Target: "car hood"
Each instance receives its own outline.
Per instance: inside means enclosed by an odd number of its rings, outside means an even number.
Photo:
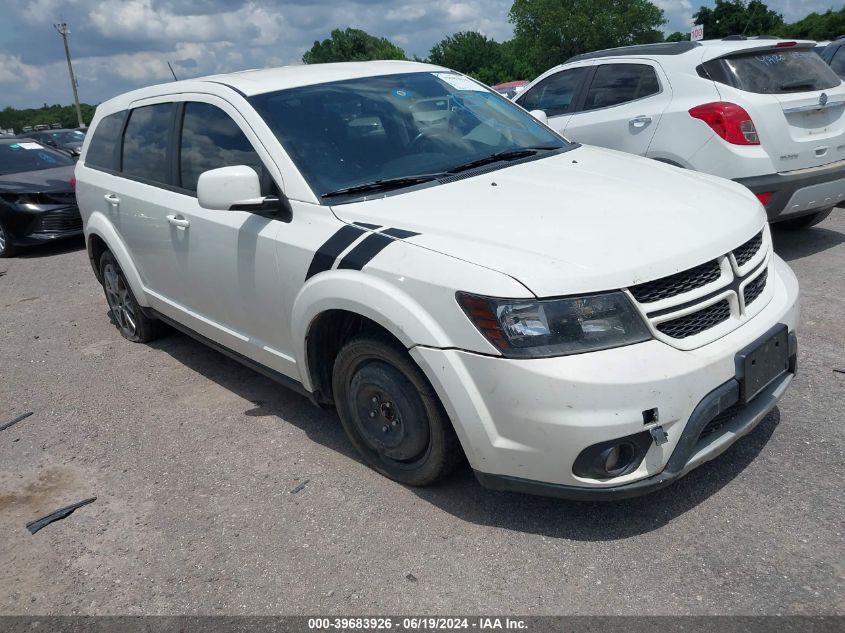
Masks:
[[[394,195],[334,206],[333,211],[341,221],[365,223],[417,232],[407,242],[508,274],[540,297],[616,289],[663,277],[699,264],[730,251],[760,231],[766,220],[764,209],[749,191],[736,183],[611,150],[583,146],[571,151],[448,183]]]
[[[0,191],[17,193],[22,192],[31,193],[54,192],[63,192],[72,191],[71,181],[74,176],[74,165],[4,175],[0,175]]]

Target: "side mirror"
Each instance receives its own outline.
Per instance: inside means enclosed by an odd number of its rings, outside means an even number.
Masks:
[[[548,118],[545,112],[539,109],[530,110],[529,114],[539,121],[545,125],[548,125]]]
[[[259,205],[263,203],[259,178],[254,169],[245,165],[238,165],[208,170],[199,175],[197,187],[197,194],[199,205],[204,208],[216,210],[230,210],[234,207],[252,204]]]

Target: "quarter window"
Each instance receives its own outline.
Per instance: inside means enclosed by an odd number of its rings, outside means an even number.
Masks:
[[[606,64],[598,67],[586,96],[583,110],[590,110],[614,106],[659,93],[660,87],[654,68],[648,65],[638,64]]]
[[[168,144],[171,127],[174,104],[169,103],[138,107],[132,110],[124,137],[123,150],[123,173],[128,176],[159,183],[167,183],[169,179]]]
[[[122,111],[105,117],[99,122],[94,132],[85,159],[85,164],[90,167],[115,171],[119,171],[119,144],[125,118],[126,112]]]
[[[845,45],[839,47],[832,57],[830,64],[831,67],[834,72],[841,77],[845,77]]]
[[[545,79],[516,101],[527,110],[542,110],[549,116],[554,116],[571,112],[574,108],[574,104],[577,91],[587,70],[587,66],[562,71]]]
[[[196,192],[198,179],[201,173],[216,168],[238,165],[246,165],[255,169],[259,176],[265,176],[262,161],[243,132],[231,117],[218,107],[209,104],[197,102],[188,102],[185,107],[180,148],[180,173],[182,189]]]

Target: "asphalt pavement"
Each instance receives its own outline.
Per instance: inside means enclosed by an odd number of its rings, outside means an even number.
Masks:
[[[776,251],[792,265],[801,282],[802,312],[798,376],[778,407],[757,429],[722,456],[668,488],[643,498],[611,503],[581,503],[485,491],[465,468],[439,487],[413,490],[388,480],[359,463],[334,415],[183,335],[174,332],[147,346],[128,343],[108,321],[106,302],[90,268],[81,240],[30,251],[16,259],[0,260],[0,425],[30,411],[34,414],[0,433],[0,614],[719,614],[845,614],[845,440],[845,210],[839,209],[820,226],[800,232],[775,231]],[[92,496],[98,500],[31,535],[26,523],[58,508]]]

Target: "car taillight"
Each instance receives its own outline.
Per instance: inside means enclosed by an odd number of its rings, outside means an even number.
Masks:
[[[75,190],[77,181],[76,180],[75,176],[71,176],[70,181],[69,179],[69,184],[71,187],[71,188]]]
[[[755,194],[758,199],[764,207],[768,204],[774,192],[761,192]]]
[[[797,42],[793,41],[781,41],[783,42],[778,42],[774,47],[779,48],[792,47],[797,45]]]
[[[739,105],[728,102],[713,102],[694,107],[688,111],[691,117],[704,121],[720,137],[730,143],[738,145],[760,145],[759,136],[750,115]]]

